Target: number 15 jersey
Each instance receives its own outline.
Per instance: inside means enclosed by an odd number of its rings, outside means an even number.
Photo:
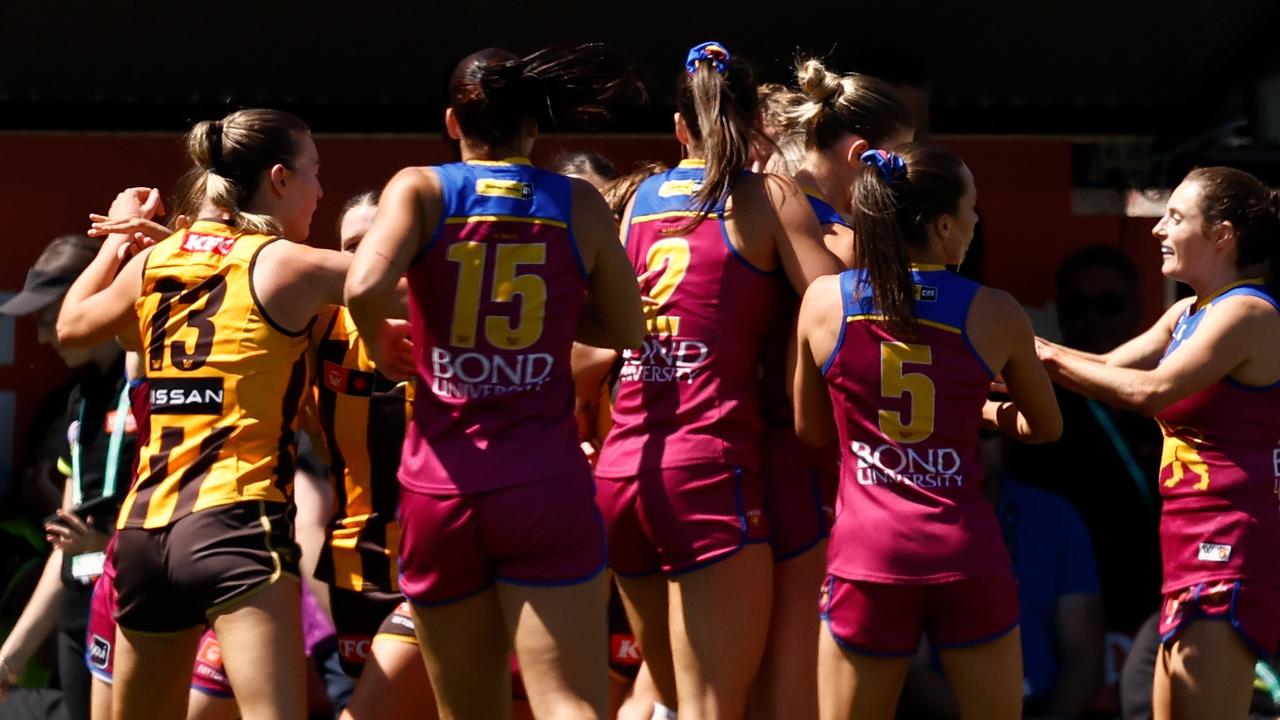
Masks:
[[[623,478],[643,472],[708,463],[727,463],[754,471],[759,469],[761,421],[758,396],[759,368],[763,339],[776,307],[779,288],[777,273],[761,271],[741,256],[732,244],[725,225],[724,200],[696,228],[680,231],[695,215],[690,204],[705,175],[701,160],[684,160],[676,169],[648,178],[638,187],[626,236],[626,250],[638,275],[649,271],[656,276],[647,293],[659,304],[646,312],[646,332],[641,349],[624,351],[613,427],[604,444],[595,473],[600,477]]]
[[[148,391],[145,427],[139,428],[140,444],[138,478],[122,505],[118,528],[162,528],[195,511],[246,501],[286,502],[289,496],[295,465],[293,428],[307,382],[306,329],[293,333],[274,324],[262,307],[250,283],[258,251],[279,237],[239,233],[222,222],[202,220],[156,244],[145,262],[140,296],[136,303]]]
[[[402,486],[419,493],[452,495],[481,492],[590,470],[578,445],[573,411],[574,389],[569,365],[572,344],[586,296],[586,270],[579,255],[572,227],[572,187],[568,178],[532,167],[523,157],[504,161],[472,161],[433,167],[441,184],[443,208],[438,226],[409,269],[409,313],[419,382],[398,476]]]

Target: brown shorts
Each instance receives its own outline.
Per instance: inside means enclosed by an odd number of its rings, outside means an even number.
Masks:
[[[126,528],[117,533],[116,555],[117,624],[127,630],[148,633],[173,633],[208,623],[209,618],[273,584],[283,574],[297,575],[300,552],[293,538],[293,505],[252,501],[216,507],[189,514],[166,527],[153,530]]]

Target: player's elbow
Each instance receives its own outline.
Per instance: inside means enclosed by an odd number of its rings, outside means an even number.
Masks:
[[[794,427],[797,437],[806,445],[812,448],[820,448],[825,446],[835,439],[834,427],[829,423],[818,421],[818,423],[800,413],[796,413]]]

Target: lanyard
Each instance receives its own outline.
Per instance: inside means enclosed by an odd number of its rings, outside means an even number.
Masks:
[[[1121,459],[1144,501],[1149,508],[1154,509],[1155,503],[1150,490],[1146,483],[1145,476],[1134,457],[1128,444],[1123,437],[1105,409],[1099,403],[1092,399],[1086,399],[1085,402],[1096,420],[1110,440],[1114,448]]]
[[[108,497],[115,495],[119,462],[127,418],[130,409],[129,396],[129,383],[125,382],[117,403],[115,421],[110,437],[101,496]],[[79,403],[76,439],[71,445],[72,476],[73,484],[73,506],[79,506],[83,501],[80,434],[84,426],[84,416],[86,401],[82,398]]]

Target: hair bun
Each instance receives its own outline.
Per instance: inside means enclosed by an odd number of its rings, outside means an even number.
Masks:
[[[797,69],[796,80],[800,87],[811,100],[816,103],[823,103],[837,93],[841,88],[840,77],[828,71],[820,60],[814,59],[805,60]]]

